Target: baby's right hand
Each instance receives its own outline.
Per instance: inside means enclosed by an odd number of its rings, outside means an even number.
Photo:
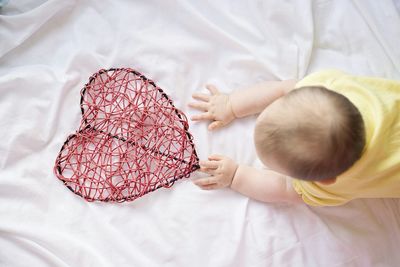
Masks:
[[[224,126],[228,124],[236,118],[232,110],[231,103],[228,95],[220,93],[218,89],[213,85],[207,85],[206,88],[210,91],[211,95],[198,93],[195,93],[191,96],[195,99],[200,101],[189,103],[190,107],[203,111],[203,113],[196,115],[192,116],[191,120],[195,121],[210,120],[212,121],[208,127],[209,130],[213,130]]]

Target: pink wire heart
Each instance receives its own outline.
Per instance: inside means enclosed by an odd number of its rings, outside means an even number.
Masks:
[[[189,126],[185,115],[175,107],[169,97],[152,81],[133,69],[125,68],[101,70],[90,77],[89,81],[81,91],[81,102],[82,120],[78,131],[68,137],[61,149],[56,160],[54,170],[57,177],[72,191],[89,201],[114,201],[118,202],[131,201],[161,187],[171,187],[176,180],[186,177],[199,168],[197,156],[192,137],[188,130]]]

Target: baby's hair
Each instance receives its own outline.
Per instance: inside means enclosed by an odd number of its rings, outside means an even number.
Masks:
[[[336,177],[346,171],[361,157],[365,144],[365,131],[362,116],[356,107],[344,96],[321,86],[309,86],[295,89],[283,97],[281,109],[276,115],[258,123],[255,132],[255,143],[263,155],[273,155],[280,165],[284,167],[292,177],[300,179],[317,181]]]

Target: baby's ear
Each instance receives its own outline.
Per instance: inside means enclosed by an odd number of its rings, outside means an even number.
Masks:
[[[332,184],[336,182],[336,177],[332,178],[330,178],[319,181],[317,182],[325,185],[328,185]]]

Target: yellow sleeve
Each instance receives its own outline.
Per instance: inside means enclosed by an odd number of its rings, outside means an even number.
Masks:
[[[344,204],[351,200],[339,195],[329,192],[329,190],[325,189],[323,185],[314,182],[295,179],[292,180],[292,185],[296,192],[301,196],[303,200],[307,205],[314,206],[336,206]]]
[[[329,87],[329,85],[336,79],[342,76],[347,74],[343,72],[342,71],[333,69],[328,69],[330,70],[325,70],[316,72],[309,75],[305,77],[296,84],[296,88],[302,87],[305,86],[322,86],[330,88]]]

